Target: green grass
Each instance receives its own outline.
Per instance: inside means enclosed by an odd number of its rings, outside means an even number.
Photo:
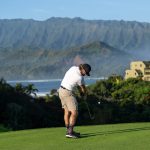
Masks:
[[[107,125],[89,126],[85,126],[75,127],[76,131],[80,131],[82,134],[82,138],[78,139],[69,139],[65,138],[65,128],[52,128],[38,129],[30,130],[16,131],[12,131],[0,133],[0,150],[149,150],[150,148],[150,123],[132,123],[128,124],[121,124]]]

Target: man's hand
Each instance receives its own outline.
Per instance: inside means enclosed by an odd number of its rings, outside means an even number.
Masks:
[[[85,85],[82,85],[78,87],[79,92],[81,97],[85,96],[87,92]]]

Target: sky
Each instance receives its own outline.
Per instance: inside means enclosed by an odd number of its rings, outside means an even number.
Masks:
[[[146,22],[150,22],[150,0],[0,0],[0,19],[15,19],[20,18],[24,19],[45,20],[52,17],[70,17],[68,18],[80,17],[84,19],[93,20],[116,20],[135,21]]]

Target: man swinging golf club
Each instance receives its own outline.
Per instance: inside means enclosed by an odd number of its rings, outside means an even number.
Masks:
[[[64,120],[67,131],[66,132],[66,137],[71,138],[76,138],[80,137],[80,133],[75,132],[73,129],[75,125],[77,119],[78,113],[78,104],[76,99],[72,92],[75,86],[78,86],[79,91],[82,95],[86,94],[86,89],[85,85],[84,78],[85,75],[90,76],[91,66],[88,64],[81,64],[78,66],[74,66],[69,69],[66,73],[61,83],[61,85],[59,89],[59,96],[61,101],[62,107],[64,110]]]

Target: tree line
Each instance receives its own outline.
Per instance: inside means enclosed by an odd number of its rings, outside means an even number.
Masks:
[[[123,80],[122,76],[112,76],[107,79],[98,81],[94,84],[87,87],[88,93],[86,99],[90,108],[91,113],[95,116],[94,120],[90,120],[89,114],[82,96],[80,94],[76,89],[75,92],[76,96],[79,103],[79,115],[77,125],[102,124],[114,123],[133,122],[145,122],[150,121],[150,82],[144,81],[139,78],[135,79],[131,78],[127,80]],[[24,87],[22,84],[17,84],[14,87],[8,84],[4,79],[0,79],[0,124],[11,130],[16,130],[36,128],[49,127],[64,126],[63,116],[63,112],[59,98],[57,94],[52,90],[51,94],[44,97],[34,97],[30,95],[32,94],[36,95],[37,90],[32,83]]]

